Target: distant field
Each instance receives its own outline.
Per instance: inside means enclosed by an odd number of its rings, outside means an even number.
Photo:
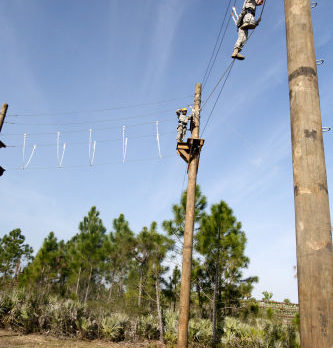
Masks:
[[[23,335],[10,331],[0,330],[0,348],[10,348],[14,347],[31,348],[43,347],[44,348],[138,348],[142,347],[147,348],[152,348],[163,347],[157,343],[137,343],[133,344],[125,343],[122,344],[110,343],[99,341],[87,342],[89,341],[69,340],[63,340],[51,337],[39,335]]]

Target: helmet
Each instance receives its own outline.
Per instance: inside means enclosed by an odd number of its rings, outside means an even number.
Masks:
[[[182,108],[181,111],[183,112],[187,112],[187,108]]]

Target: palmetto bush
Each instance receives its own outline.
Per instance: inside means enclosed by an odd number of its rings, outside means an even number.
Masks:
[[[204,319],[190,319],[189,324],[189,341],[199,343],[204,345],[209,344],[212,340],[212,324],[210,320]]]
[[[0,293],[0,325],[3,326],[3,321],[6,315],[9,313],[13,306],[14,305],[13,298],[4,293]]]
[[[125,339],[125,335],[127,331],[130,331],[130,323],[128,315],[116,313],[102,319],[101,324],[101,332],[103,337],[116,342],[121,341]]]
[[[55,297],[48,297],[48,303],[44,305],[42,309],[42,313],[39,319],[40,330],[42,330],[58,336],[73,336],[81,335],[84,337],[86,336],[83,324],[89,319],[89,315],[85,306],[76,301],[70,300],[60,300]]]
[[[157,317],[151,314],[147,314],[149,315],[139,317],[139,319],[137,325],[137,332],[136,332],[138,336],[144,339],[155,340],[159,338],[159,328],[158,321]]]
[[[174,312],[170,310],[168,310],[164,313],[165,327],[165,341],[170,344],[174,344],[177,342],[178,322],[178,313]]]
[[[212,325],[210,320],[204,319],[196,319],[194,318],[189,320],[189,341],[192,343],[197,343],[201,345],[207,345],[211,342],[212,338]],[[169,344],[174,344],[177,342],[178,324],[178,313],[169,310],[164,313],[165,327],[165,341]]]
[[[276,322],[268,320],[258,319],[254,320],[249,323],[244,323],[237,319],[228,317],[225,319],[224,334],[222,338],[222,347],[235,348],[240,348],[244,347],[251,348],[299,348],[299,336],[296,329],[293,325],[287,325],[280,322]]]
[[[229,317],[225,318],[224,330],[224,334],[222,338],[222,342],[225,347],[236,348],[240,347],[257,348],[266,348],[264,335],[263,330],[255,326],[244,323],[237,319]]]
[[[130,320],[127,314],[113,313],[108,310],[96,310],[95,305],[90,308],[78,301],[29,293],[22,291],[14,291],[0,294],[0,326],[7,327],[26,333],[39,332],[65,337],[75,337],[89,339],[100,338],[115,341],[131,340],[139,338],[145,340],[158,340],[160,335],[157,316],[152,314],[143,315],[136,319]],[[297,328],[297,321],[291,325],[284,324],[276,320],[248,317],[246,321],[230,317],[226,317],[224,322],[223,333],[220,347],[237,348],[299,348],[299,334]],[[189,341],[196,346],[209,346],[212,339],[212,325],[210,320],[195,317],[190,319],[189,326]],[[172,345],[177,342],[178,320],[178,313],[168,310],[164,312],[165,342]]]
[[[29,333],[37,330],[38,325],[39,307],[40,309],[38,298],[31,296],[25,296],[24,291],[14,291],[9,293],[1,293],[0,298],[0,315],[1,325],[5,327],[9,326],[16,330],[21,331],[25,333]]]

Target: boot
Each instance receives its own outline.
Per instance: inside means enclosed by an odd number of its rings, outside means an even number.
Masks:
[[[232,58],[240,60],[244,60],[246,58],[238,52],[240,52],[241,51],[237,48],[235,48],[232,54]]]
[[[256,27],[256,24],[252,22],[244,22],[240,28],[244,30],[253,29],[257,28]]]

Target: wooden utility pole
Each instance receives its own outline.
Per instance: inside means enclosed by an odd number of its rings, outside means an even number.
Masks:
[[[2,129],[6,115],[8,107],[8,104],[3,104],[2,109],[1,107],[0,118],[0,134]],[[0,176],[2,176],[5,171],[5,170],[1,165],[0,167]],[[0,139],[0,148],[6,148],[6,146]]]
[[[333,348],[333,256],[329,202],[323,142],[319,92],[311,13],[311,4],[309,0],[285,0],[285,8],[290,98],[292,146],[296,227],[298,289],[300,314],[301,348]]]
[[[3,126],[3,125],[6,115],[8,107],[8,104],[3,104],[1,109],[0,118],[0,134]]]
[[[192,262],[193,234],[195,214],[195,204],[196,182],[200,153],[200,150],[203,143],[199,139],[200,116],[201,100],[201,84],[196,84],[195,88],[194,109],[194,117],[191,125],[192,139],[188,139],[189,146],[200,146],[194,151],[189,150],[188,165],[188,185],[187,192],[186,215],[184,233],[183,260],[182,265],[182,275],[180,295],[179,323],[178,330],[178,339],[177,348],[187,348],[188,344],[188,329],[190,306],[191,274]]]

